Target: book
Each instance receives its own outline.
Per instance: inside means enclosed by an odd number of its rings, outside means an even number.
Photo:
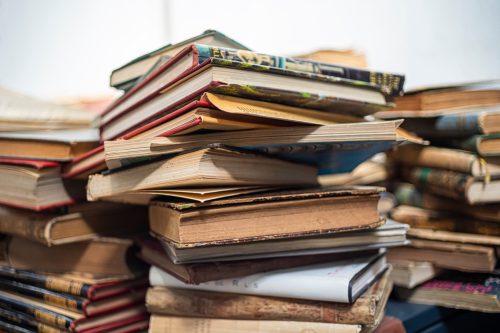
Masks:
[[[394,285],[411,289],[429,280],[434,278],[443,272],[443,270],[436,267],[432,263],[424,261],[415,261],[393,260],[389,260],[392,267],[391,275],[390,277],[394,284]]]
[[[0,132],[27,131],[57,130],[80,129],[85,129],[96,125],[97,117],[95,113],[73,108],[61,106],[11,91],[0,86],[0,98],[2,102],[0,106]]]
[[[408,230],[407,235],[412,238],[424,239],[431,240],[440,240],[446,242],[451,242],[469,244],[473,244],[491,246],[500,246],[500,237],[496,236],[488,235],[481,235],[469,233],[427,229],[413,228],[413,227]]]
[[[412,238],[410,245],[404,247],[392,248],[388,250],[387,256],[389,261],[425,261],[430,262],[440,268],[469,272],[490,272],[494,270],[496,263],[495,247],[478,245],[466,244],[459,242],[450,242]]]
[[[85,298],[89,300],[94,301],[126,293],[128,290],[143,286],[147,283],[143,276],[134,277],[115,277],[93,278],[86,275],[68,274],[50,274],[37,272],[29,270],[23,270],[17,269],[7,266],[0,266],[0,277],[4,279],[19,281],[31,285],[39,287],[56,292]]]
[[[389,220],[386,223],[375,228],[341,232],[335,232],[328,234],[315,234],[307,236],[289,237],[278,239],[267,239],[262,241],[248,242],[241,241],[233,244],[218,244],[214,246],[210,242],[184,245],[185,244],[173,242],[153,232],[152,235],[160,240],[164,250],[173,262],[177,264],[184,263],[201,263],[215,261],[221,262],[239,260],[253,260],[265,258],[280,258],[285,261],[289,257],[309,255],[328,254],[339,255],[343,253],[358,252],[362,251],[401,246],[408,244],[406,237],[407,226],[393,221]]]
[[[433,193],[466,202],[472,205],[479,204],[493,203],[498,202],[498,194],[500,191],[500,176],[480,176],[476,177],[466,174],[458,172],[424,167],[412,167],[408,168],[401,168],[400,170],[404,179],[418,186],[421,186]]]
[[[16,159],[0,158],[0,203],[14,207],[29,209],[37,211],[73,204],[76,199],[69,194],[75,194],[75,186],[80,184],[63,183],[60,173],[60,164],[56,162]]]
[[[356,324],[365,326],[376,327],[380,322],[383,316],[385,306],[393,287],[387,271],[383,276],[368,289],[352,304],[284,298],[235,294],[161,287],[153,287],[148,290],[146,300],[148,311],[154,314],[194,317],[229,319],[297,321],[304,322],[318,322],[348,324]]]
[[[244,50],[249,50],[248,48],[233,39],[228,37],[216,30],[206,30],[201,34],[174,44],[168,44],[158,49],[141,56],[130,61],[124,65],[112,71],[110,78],[110,86],[123,90],[129,90],[136,84],[138,80],[153,68],[155,64],[163,59],[168,59],[176,54],[188,44],[199,43],[207,45],[213,45],[227,47],[232,47]]]
[[[9,158],[28,159],[35,159],[55,161],[68,161],[96,147],[99,140],[99,134],[98,129],[92,128],[87,129],[63,130],[46,131],[0,132],[0,156]]]
[[[150,332],[171,333],[182,331],[197,333],[211,333],[228,332],[251,333],[300,333],[309,331],[319,333],[361,333],[361,326],[357,325],[341,324],[285,321],[251,320],[237,320],[219,319],[197,318],[177,317],[161,315],[152,315],[150,321]]]
[[[83,203],[66,207],[60,211],[34,212],[0,205],[0,229],[3,234],[21,237],[50,246],[87,240],[91,240],[99,237],[107,236],[130,235],[146,231],[147,226],[140,222],[147,219],[147,212],[144,208],[106,203]]]
[[[363,69],[343,66],[329,62],[320,62],[303,58],[293,58],[259,53],[251,51],[225,47],[204,45],[201,43],[192,45],[193,50],[191,66],[200,65],[204,62],[214,58],[243,63],[246,63],[301,72],[319,74],[371,83],[381,86],[384,92],[390,95],[402,95],[405,76],[399,74],[385,73],[370,71]],[[186,65],[186,70],[190,68]]]
[[[391,211],[391,217],[397,221],[408,224],[413,228],[427,229],[460,232],[475,234],[495,236],[500,236],[500,224],[495,222],[479,220],[481,219],[467,217],[460,214],[433,210],[405,205],[400,205]]]
[[[317,74],[300,72],[215,58],[211,58],[199,65],[187,70],[182,65],[187,55],[187,62],[191,64],[192,58],[188,55],[193,52],[193,47],[187,47],[164,65],[159,68],[139,84],[111,105],[103,114],[101,120],[102,129],[101,134],[103,141],[113,139],[149,120],[172,111],[177,107],[200,97],[205,92],[228,95],[315,109],[333,109],[338,113],[361,116],[389,107],[385,96],[377,85]]]
[[[31,299],[35,299],[48,305],[83,314],[87,317],[92,317],[120,309],[138,304],[143,304],[146,290],[146,282],[141,286],[131,287],[127,292],[117,295],[98,300],[92,300],[81,297],[53,291],[47,289],[13,280],[0,278],[0,285],[3,291],[8,291],[18,295],[29,297]]]
[[[213,261],[201,263],[191,263],[181,264],[175,263],[169,257],[159,241],[152,238],[146,238],[140,241],[141,248],[138,257],[150,264],[158,267],[186,283],[191,284],[197,284],[210,281],[243,276],[264,272],[326,262],[347,257],[361,256],[367,252],[343,253],[295,256],[291,257],[269,258],[246,260],[220,261]]]
[[[495,134],[483,135],[475,135],[466,139],[446,140],[440,140],[435,143],[443,146],[447,146],[461,149],[475,153],[482,157],[496,157],[496,158],[500,157],[500,133],[493,133]]]
[[[382,188],[372,187],[352,187],[350,188],[333,188],[287,191],[277,191],[218,200],[202,203],[154,201],[150,206],[150,231],[185,247],[242,243],[310,235],[315,235],[371,228],[383,224],[376,209]],[[223,234],[218,230],[224,230]]]
[[[494,111],[485,111],[461,113],[455,113],[443,115],[435,117],[419,117],[405,118],[404,128],[419,135],[427,139],[452,139],[467,138],[474,135],[491,134],[500,132],[500,108],[497,106]]]
[[[278,186],[313,186],[317,184],[317,169],[311,165],[293,163],[245,150],[236,149],[220,145],[210,145],[206,148],[201,149],[152,162],[118,171],[105,174],[90,175],[87,187],[87,199],[93,201],[110,196],[146,190],[177,189],[187,189],[191,187],[230,186],[263,186],[267,187]],[[287,170],[286,174],[282,170]]]
[[[0,308],[0,328],[3,332],[12,333],[30,333],[34,332],[57,333],[62,333],[63,331],[53,327],[46,324],[41,323],[34,318],[21,312]]]
[[[406,91],[405,96],[395,98],[396,107],[393,110],[418,110],[423,111],[441,109],[452,109],[464,107],[474,107],[500,104],[500,91],[496,82],[474,82],[451,86],[446,86],[424,87],[424,88]]]
[[[458,205],[455,200],[433,194],[428,191],[423,191],[410,184],[405,183],[396,185],[394,193],[399,203],[434,210],[459,213],[465,216],[492,222],[500,222],[500,205],[496,204],[480,205],[471,206],[465,203]]]
[[[387,153],[391,161],[409,166],[413,166],[433,168],[453,171],[478,177],[487,177],[500,175],[500,158],[483,158],[474,153],[461,150],[431,146],[424,146],[412,144],[399,145],[395,150]]]
[[[120,277],[132,277],[144,271],[144,264],[134,256],[133,241],[128,239],[112,238],[100,238],[95,240],[72,243],[49,247],[42,244],[17,237],[10,237],[3,240],[1,244],[4,256],[5,265],[18,269],[30,270],[54,273],[83,273],[96,278],[109,276]]]
[[[132,164],[137,161],[156,156],[182,152],[206,146],[208,144],[219,142],[232,146],[260,151],[292,160],[318,165],[321,174],[349,172],[361,163],[377,153],[388,149],[399,142],[406,140],[398,135],[399,120],[389,122],[366,122],[317,126],[307,126],[252,130],[235,131],[201,134],[195,134],[176,137],[160,137],[130,140],[105,141],[105,157],[108,168],[113,169]]]
[[[78,332],[109,332],[114,329],[117,329],[123,326],[144,321],[147,317],[144,305],[137,305],[121,309],[93,317],[88,317],[83,314],[53,306],[37,300],[2,290],[0,293],[0,304],[3,309],[7,309],[12,312],[23,313],[31,319],[44,324],[63,331]]]
[[[495,313],[500,313],[500,302],[498,298],[499,286],[498,274],[470,274],[449,273],[447,275],[431,280],[412,290],[408,290],[403,288],[396,288],[396,292],[398,296],[410,302],[425,304],[430,304],[459,309]]]
[[[206,282],[198,285],[186,284],[167,273],[154,266],[150,269],[150,285],[156,287],[165,287],[242,294],[291,298],[331,302],[352,303],[376,281],[377,281],[388,268],[384,253],[374,255],[313,265],[256,274],[244,277]]]

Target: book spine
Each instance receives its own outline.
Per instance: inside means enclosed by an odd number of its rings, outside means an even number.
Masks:
[[[17,236],[25,238],[47,245],[50,244],[45,234],[45,231],[47,227],[47,222],[45,218],[40,219],[39,214],[34,213],[20,212],[17,210],[0,207],[0,230],[5,234]]]
[[[3,278],[17,281],[44,288],[53,291],[83,297],[89,297],[91,286],[80,282],[34,272],[30,271],[16,269],[4,266],[0,266],[0,277]]]
[[[392,96],[397,96],[402,95],[405,77],[401,75],[369,71],[361,69],[350,68],[333,64],[316,62],[310,60],[290,58],[259,53],[247,50],[242,50],[196,44],[200,63],[210,58],[214,58],[237,62],[264,66],[306,73],[318,74],[337,77],[364,82],[380,86],[385,93]]]
[[[376,305],[373,299],[358,299],[355,305],[327,302],[319,302],[294,299],[287,299],[230,294],[157,287],[149,289],[146,298],[146,303],[150,312],[170,315],[233,319],[262,320],[283,320],[372,325],[375,321],[375,309]]]
[[[18,299],[10,297],[4,294],[0,294],[0,308],[7,309],[13,311],[17,311],[25,314],[31,317],[37,321],[48,325],[54,327],[64,330],[68,330],[72,324],[73,320],[70,318],[57,313],[35,305],[26,302],[20,301]]]
[[[403,177],[414,184],[424,187],[434,193],[457,199],[466,199],[466,193],[471,182],[473,182],[474,178],[468,175],[451,171],[420,167],[411,168],[403,169]]]
[[[73,311],[82,312],[86,301],[85,299],[80,298],[55,292],[38,287],[25,284],[19,282],[2,279],[0,279],[0,285],[3,290],[7,290],[42,301],[45,303]]]
[[[467,136],[471,136],[477,134],[482,134],[483,131],[480,124],[480,120],[481,114],[477,113],[475,114],[459,114],[447,115],[439,117],[436,121],[435,126],[435,130],[440,132],[449,134],[449,137],[453,136],[457,134],[462,137]]]
[[[62,331],[58,329],[45,324],[39,322],[32,317],[23,313],[6,309],[0,309],[0,318],[12,323],[13,323],[17,326],[25,327],[31,330],[33,330],[39,333],[61,333]]]
[[[393,160],[399,163],[412,166],[428,167],[433,168],[455,171],[468,174],[472,174],[472,167],[478,160],[477,156],[469,153],[451,149],[432,147],[423,147],[415,145],[407,145],[399,148],[388,155]]]

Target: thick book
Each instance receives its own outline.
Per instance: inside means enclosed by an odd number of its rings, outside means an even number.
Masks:
[[[407,226],[388,219],[386,223],[375,228],[323,234],[315,234],[306,236],[288,237],[251,242],[246,241],[230,244],[218,244],[214,246],[209,242],[205,243],[185,244],[173,242],[153,232],[152,235],[159,239],[165,251],[172,261],[177,264],[184,263],[204,263],[216,261],[220,262],[231,261],[252,260],[268,258],[277,258],[286,261],[288,257],[328,254],[342,255],[352,252],[357,253],[370,250],[408,245],[406,237]]]
[[[0,158],[0,203],[10,206],[39,211],[71,204],[75,203],[75,198],[70,194],[75,194],[75,187],[82,184],[70,183],[64,184],[60,173],[60,164],[56,162],[29,160]]]
[[[475,82],[452,86],[443,86],[427,87],[406,92],[404,96],[395,98],[396,106],[393,111],[406,110],[415,110],[428,111],[442,109],[449,109],[453,112],[458,108],[494,105],[500,103],[500,91],[496,82],[488,82]]]
[[[92,278],[86,275],[66,274],[54,274],[42,273],[29,270],[16,269],[8,266],[0,266],[0,278],[15,281],[19,281],[31,285],[39,287],[56,292],[81,297],[93,301],[102,299],[126,293],[130,289],[140,287],[145,285],[145,280],[143,276],[131,277],[120,276],[116,277]]]
[[[455,212],[465,216],[492,222],[500,222],[500,205],[496,204],[480,205],[469,205],[465,203],[458,205],[456,200],[433,194],[428,191],[423,191],[415,187],[413,184],[401,183],[396,186],[394,193],[397,199],[398,203],[428,209],[449,212]]]
[[[398,129],[400,121],[389,122],[365,122],[316,126],[300,126],[280,128],[236,131],[186,135],[177,137],[159,137],[142,139],[109,141],[105,141],[105,156],[107,165],[111,169],[129,165],[141,160],[161,155],[177,153],[203,147],[214,142],[218,142],[233,146],[259,151],[294,161],[318,165],[320,174],[350,172],[357,166],[377,153],[384,151],[406,139],[399,135]]]
[[[204,203],[155,201],[150,206],[150,231],[183,246],[194,246],[231,244],[321,234],[372,228],[383,224],[376,209],[383,188],[373,187],[350,187],[348,188],[325,188],[289,191],[277,191],[218,200]],[[223,234],[218,230],[224,230]]]
[[[142,285],[138,285],[134,289],[131,285],[127,292],[117,295],[98,300],[92,300],[81,297],[53,291],[40,287],[9,279],[0,278],[0,286],[3,291],[8,291],[20,295],[31,298],[52,306],[83,314],[87,317],[92,317],[119,309],[143,303],[146,291],[147,283],[144,281]]]
[[[203,92],[211,92],[315,109],[333,110],[338,113],[362,116],[390,106],[380,87],[372,84],[317,74],[300,72],[215,58],[210,58],[201,64],[186,68],[185,64],[192,64],[193,47],[187,47],[110,106],[102,115],[102,139],[107,140],[116,138],[140,124],[171,111],[177,107],[199,97]]]
[[[63,333],[64,331],[49,325],[39,322],[37,319],[22,312],[16,311],[9,309],[4,308],[0,308],[0,329],[2,332],[13,333],[31,333],[35,332],[52,333]]]
[[[136,305],[127,307],[93,317],[88,317],[83,314],[53,306],[41,301],[2,290],[0,293],[0,304],[2,308],[25,314],[30,318],[42,323],[63,331],[96,333],[105,332],[111,332],[116,329],[139,322],[142,322],[148,317],[144,305]]]
[[[442,268],[467,272],[492,272],[495,268],[497,260],[496,259],[495,248],[491,246],[468,244],[461,242],[453,242],[412,238],[410,245],[404,247],[392,248],[388,250],[387,256],[389,261],[398,261],[402,260],[411,261],[426,261],[435,264],[437,267]]]
[[[285,298],[245,295],[161,287],[153,287],[148,290],[146,300],[148,311],[154,314],[194,317],[229,319],[264,320],[285,320],[305,322],[318,322],[348,324],[357,324],[372,327],[376,327],[381,321],[387,301],[392,289],[392,285],[387,272],[352,304]]]
[[[446,148],[431,146],[424,146],[413,144],[400,145],[394,150],[387,154],[391,161],[409,166],[425,167],[453,171],[471,175],[475,177],[488,177],[500,175],[500,158],[483,158],[474,153],[456,149]]]
[[[332,253],[313,255],[307,255],[287,257],[255,259],[250,260],[214,261],[199,263],[193,263],[179,264],[170,259],[160,241],[150,238],[146,238],[140,241],[141,249],[138,256],[145,261],[150,264],[158,267],[186,283],[191,284],[199,284],[204,282],[229,278],[238,277],[264,272],[277,270],[337,260],[344,258],[359,256],[367,253],[365,251],[350,253]]]
[[[307,322],[285,321],[253,320],[239,320],[199,318],[178,317],[162,315],[152,315],[150,321],[150,331],[157,333],[175,333],[179,332],[206,333],[234,332],[243,333],[300,333],[304,332],[327,333],[360,333],[362,329],[360,325]]]
[[[500,133],[493,133],[495,134],[481,135],[475,135],[465,139],[457,139],[437,140],[435,144],[461,149],[475,153],[482,157],[488,158],[493,157],[500,158]]]
[[[498,193],[500,193],[500,175],[493,176],[489,175],[476,177],[463,173],[452,171],[433,168],[421,167],[407,167],[400,170],[404,179],[433,193],[466,202],[472,205],[494,203],[498,202]]]
[[[255,186],[260,187],[287,186],[313,186],[317,184],[317,168],[306,164],[294,163],[246,150],[237,149],[217,144],[201,149],[150,162],[110,173],[91,175],[87,187],[87,198],[91,201],[122,194],[141,193],[140,191],[170,189],[186,189],[200,187],[224,186],[229,187]]]
[[[97,128],[90,128],[88,129],[62,130],[46,131],[0,132],[0,156],[9,158],[28,159],[35,159],[57,161],[68,161],[96,147],[99,141],[99,133]]]
[[[303,299],[318,301],[352,303],[374,283],[375,283],[388,268],[384,253],[369,256],[337,261],[270,272],[261,273],[239,278],[219,280],[204,283],[197,285],[187,284],[156,267],[151,267],[149,276],[151,286],[160,287],[180,288],[192,290],[200,290],[230,293]]]
[[[439,230],[474,234],[494,236],[500,236],[500,224],[495,222],[481,220],[481,219],[464,216],[458,212],[455,213],[422,208],[413,206],[401,205],[391,211],[390,215],[396,221],[410,225],[413,228]]]
[[[42,244],[18,237],[10,237],[3,240],[2,247],[6,265],[18,269],[25,269],[53,273],[83,273],[93,277],[132,277],[144,272],[145,266],[134,254],[133,241],[129,239],[119,238],[100,238],[95,240],[72,243],[49,247]]]
[[[233,39],[228,37],[216,30],[206,30],[201,34],[179,42],[174,44],[168,44],[160,48],[145,54],[130,61],[124,65],[112,71],[110,78],[110,86],[123,90],[128,90],[135,86],[140,79],[154,68],[157,63],[173,56],[189,44],[200,43],[201,44],[235,48],[243,50],[249,50],[248,48]]]
[[[389,261],[392,267],[392,269],[390,277],[395,286],[405,287],[410,289],[427,281],[434,278],[444,271],[429,262],[423,261],[390,260]]]
[[[126,236],[147,231],[147,225],[141,222],[147,220],[147,210],[141,207],[107,203],[83,203],[69,206],[59,211],[35,212],[4,206],[0,206],[0,229],[3,234],[21,237],[50,246],[95,239],[104,236]]]
[[[499,106],[493,111],[485,111],[461,113],[455,113],[433,117],[417,117],[405,118],[404,128],[426,139],[452,139],[467,138],[474,135],[491,134],[500,132],[500,115]]]
[[[17,93],[0,87],[0,98],[2,102],[0,106],[0,132],[27,131],[63,130],[80,129],[87,129],[95,125],[98,117],[95,113],[73,108],[58,105],[36,99],[32,97]]]
[[[429,304],[458,309],[495,313],[500,313],[500,302],[499,298],[500,288],[498,274],[462,274],[456,273],[450,273],[427,282],[420,286],[412,290],[401,288],[396,288],[396,294],[400,297],[410,302],[414,303]]]

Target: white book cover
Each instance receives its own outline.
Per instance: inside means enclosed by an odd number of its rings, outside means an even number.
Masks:
[[[260,273],[245,277],[220,280],[208,282],[197,285],[187,284],[179,280],[157,267],[151,267],[149,277],[151,286],[159,286],[199,290],[268,296],[335,302],[351,303],[379,277],[387,268],[384,253],[370,256],[354,258],[346,260],[270,272]]]
[[[0,138],[5,139],[32,140],[46,141],[61,142],[98,142],[100,138],[99,135],[99,128],[86,128],[84,129],[61,130],[43,131],[28,131],[6,132],[0,132]]]

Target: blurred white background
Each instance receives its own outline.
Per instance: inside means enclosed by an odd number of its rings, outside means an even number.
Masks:
[[[500,0],[422,0],[418,1],[384,0],[347,1],[341,0],[255,0],[246,2],[186,0],[0,0],[0,85],[22,92],[48,99],[57,97],[106,95],[115,92],[107,85],[111,70],[140,55],[170,42],[176,42],[209,29],[216,29],[257,51],[285,55],[309,52],[318,48],[353,48],[366,53],[369,68],[407,74],[406,88],[424,85],[500,78]]]

